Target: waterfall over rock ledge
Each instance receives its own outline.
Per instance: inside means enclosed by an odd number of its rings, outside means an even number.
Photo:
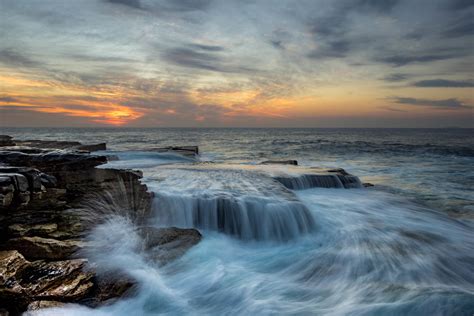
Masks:
[[[155,191],[154,209],[156,224],[164,226],[193,227],[221,232],[245,240],[257,240],[286,241],[316,231],[317,221],[305,205],[301,203],[290,189],[304,189],[316,187],[331,188],[348,188],[361,186],[358,178],[342,172],[334,173],[323,170],[300,167],[220,164],[210,164],[206,163],[181,166],[161,166],[154,169],[149,179],[156,180],[156,185],[150,188]]]

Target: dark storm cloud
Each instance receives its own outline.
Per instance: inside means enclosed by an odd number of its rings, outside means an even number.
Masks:
[[[470,81],[458,81],[439,79],[434,79],[432,80],[425,80],[414,82],[412,85],[416,87],[437,87],[456,88],[467,88],[474,87],[474,82]]]
[[[457,109],[464,108],[468,108],[469,106],[463,103],[463,102],[456,98],[445,99],[439,100],[426,99],[422,99],[406,97],[394,97],[389,99],[394,102],[400,104],[418,106],[428,106],[436,108]]]
[[[141,0],[105,0],[108,2],[113,4],[117,4],[127,6],[134,9],[142,9],[142,7],[140,1]]]

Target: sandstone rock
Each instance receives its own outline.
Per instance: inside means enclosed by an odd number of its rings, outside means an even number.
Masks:
[[[265,165],[273,164],[290,165],[298,165],[298,164],[297,160],[269,160],[259,163]]]
[[[87,260],[83,259],[76,259],[74,260],[69,260],[49,262],[39,261],[32,262],[30,266],[24,270],[20,284],[35,300],[50,300],[73,301],[86,297],[93,288],[94,285],[93,280],[94,274],[86,269]]]
[[[202,238],[202,236],[198,230],[194,229],[183,229],[174,227],[164,228],[159,228],[147,226],[139,228],[138,233],[143,238],[145,243],[144,245],[147,252],[151,253],[152,258],[162,264],[165,264],[183,255],[186,251],[199,242]]]
[[[7,314],[14,315],[20,314],[26,307],[30,298],[28,293],[18,284],[18,277],[24,270],[30,266],[30,263],[17,251],[0,251],[0,308],[4,308],[4,310]]]
[[[55,223],[46,223],[44,224],[37,224],[33,225],[21,224],[14,224],[9,226],[8,229],[11,235],[17,237],[36,235],[41,236],[46,236],[58,230],[58,225]]]
[[[64,302],[56,301],[45,300],[42,300],[38,301],[34,301],[30,303],[27,307],[27,311],[35,311],[41,309],[48,308],[61,307],[65,305],[65,303]],[[30,314],[28,313],[26,313],[26,316]]]
[[[22,272],[30,264],[19,252],[15,250],[9,251],[0,251],[0,285],[6,285],[10,280],[14,279],[17,274]]]
[[[34,236],[36,237],[21,237],[8,240],[3,247],[10,250],[18,250],[25,258],[33,260],[43,259],[52,260],[59,260],[68,258],[77,251],[83,248],[84,244],[83,242],[75,240],[58,240],[40,237]]]

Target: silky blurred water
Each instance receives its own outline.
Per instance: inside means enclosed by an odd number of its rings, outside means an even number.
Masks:
[[[177,128],[135,129],[112,128],[100,129],[82,129],[42,128],[32,129],[0,128],[0,133],[11,135],[19,139],[79,140],[84,143],[106,142],[110,150],[121,151],[145,151],[154,147],[184,145],[199,145],[203,160],[243,162],[253,162],[269,159],[297,159],[301,165],[331,167],[341,167],[361,177],[364,182],[369,182],[382,186],[386,189],[416,200],[436,209],[457,213],[474,213],[474,129],[231,129],[181,129]],[[135,161],[129,163],[128,167],[137,168],[155,165],[152,158],[146,157],[138,157]]]
[[[107,142],[109,150],[101,153],[119,157],[105,167],[138,168],[144,171],[144,181],[156,195],[155,209],[148,224],[159,226],[164,223],[163,214],[172,215],[171,223],[192,227],[195,221],[186,219],[196,206],[211,208],[213,197],[231,196],[239,215],[247,220],[241,228],[251,227],[251,234],[243,237],[263,236],[263,238],[244,238],[234,232],[216,230],[213,225],[198,225],[204,239],[178,260],[163,267],[148,259],[132,221],[122,216],[111,217],[90,233],[90,241],[97,245],[87,256],[102,269],[128,275],[138,281],[136,295],[97,309],[74,305],[40,312],[45,315],[386,315],[472,315],[474,311],[474,129],[435,130],[377,129],[92,129],[1,129],[2,133],[25,139],[79,140],[84,143]],[[253,165],[265,159],[296,159],[302,166],[341,167],[376,186],[364,189],[314,189],[286,191],[262,176],[236,172],[187,171],[176,167],[193,163],[192,159],[154,152],[153,148],[172,145],[199,145],[201,154],[198,160]],[[298,210],[293,203],[303,206],[309,214],[305,221],[314,221],[314,228],[298,230],[298,225],[286,225]],[[282,231],[290,232],[291,238],[282,238]],[[248,203],[254,217],[248,217]]]

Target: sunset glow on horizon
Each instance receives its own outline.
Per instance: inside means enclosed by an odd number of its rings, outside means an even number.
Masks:
[[[328,1],[223,1],[201,0],[193,1],[109,0],[55,1],[26,1],[0,0],[0,125],[5,126],[31,126],[218,127],[443,127],[451,126],[473,127],[474,77],[473,4],[469,1],[348,0]]]

